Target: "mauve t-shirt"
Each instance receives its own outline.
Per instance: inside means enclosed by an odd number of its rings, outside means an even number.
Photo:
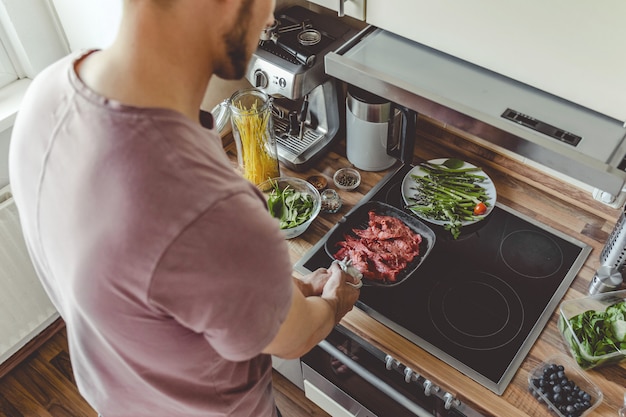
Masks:
[[[11,186],[18,207],[26,241],[36,269],[48,294],[66,323],[71,359],[76,381],[82,395],[103,417],[276,416],[271,384],[271,357],[259,353],[274,337],[287,314],[292,294],[292,270],[286,243],[257,189],[233,170],[217,134],[169,109],[132,107],[104,98],[83,85],[73,66],[82,55],[74,54],[49,67],[34,79],[17,118],[10,147]]]

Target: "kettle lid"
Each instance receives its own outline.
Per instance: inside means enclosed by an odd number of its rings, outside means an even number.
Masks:
[[[363,103],[377,105],[386,104],[390,103],[390,101],[367,91],[352,85],[348,86],[348,94],[353,98]]]
[[[353,86],[349,86],[348,89],[346,101],[348,110],[357,118],[368,122],[377,123],[387,123],[391,118],[391,110],[392,106],[390,101],[361,89]]]

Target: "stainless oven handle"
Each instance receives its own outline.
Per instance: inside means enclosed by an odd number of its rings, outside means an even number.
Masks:
[[[434,415],[399,393],[393,388],[367,370],[327,341],[323,340],[317,345],[321,348],[334,357],[338,359],[350,369],[362,378],[374,386],[389,397],[415,414],[420,417],[435,417]]]

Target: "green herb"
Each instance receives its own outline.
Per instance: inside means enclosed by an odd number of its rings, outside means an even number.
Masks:
[[[271,191],[267,202],[269,211],[271,215],[279,220],[279,227],[282,229],[287,229],[295,227],[304,223],[310,219],[313,213],[314,205],[314,201],[311,195],[307,193],[297,191],[289,186],[287,186],[281,190],[277,182],[275,182]]]
[[[590,310],[570,318],[568,327],[563,316],[559,322],[559,327],[569,344],[573,355],[581,368],[586,369],[600,365],[619,361],[626,358],[626,300],[607,307],[604,311]],[[593,358],[615,353],[621,350],[623,355],[605,358]]]
[[[481,183],[487,181],[487,177],[479,174],[483,170],[474,167],[462,168],[463,162],[456,159],[448,159],[442,165],[425,162],[421,164],[421,169],[427,173],[425,176],[414,175],[410,177],[417,183],[413,189],[418,191],[417,196],[411,199],[411,203],[407,207],[413,211],[431,219],[445,221],[444,229],[450,231],[454,239],[458,238],[463,221],[472,221],[482,218],[475,209],[479,205],[485,204],[483,208],[490,206],[488,201],[490,198]]]
[[[443,164],[446,167],[452,169],[457,169],[462,167],[464,163],[463,161],[455,158],[451,158],[446,160]]]

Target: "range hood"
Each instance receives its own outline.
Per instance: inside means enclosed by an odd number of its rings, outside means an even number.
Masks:
[[[369,26],[336,51],[325,56],[326,72],[331,76],[412,109],[419,113],[464,131],[598,189],[615,197],[621,193],[626,181],[626,128],[622,122],[551,94],[374,26]]]

